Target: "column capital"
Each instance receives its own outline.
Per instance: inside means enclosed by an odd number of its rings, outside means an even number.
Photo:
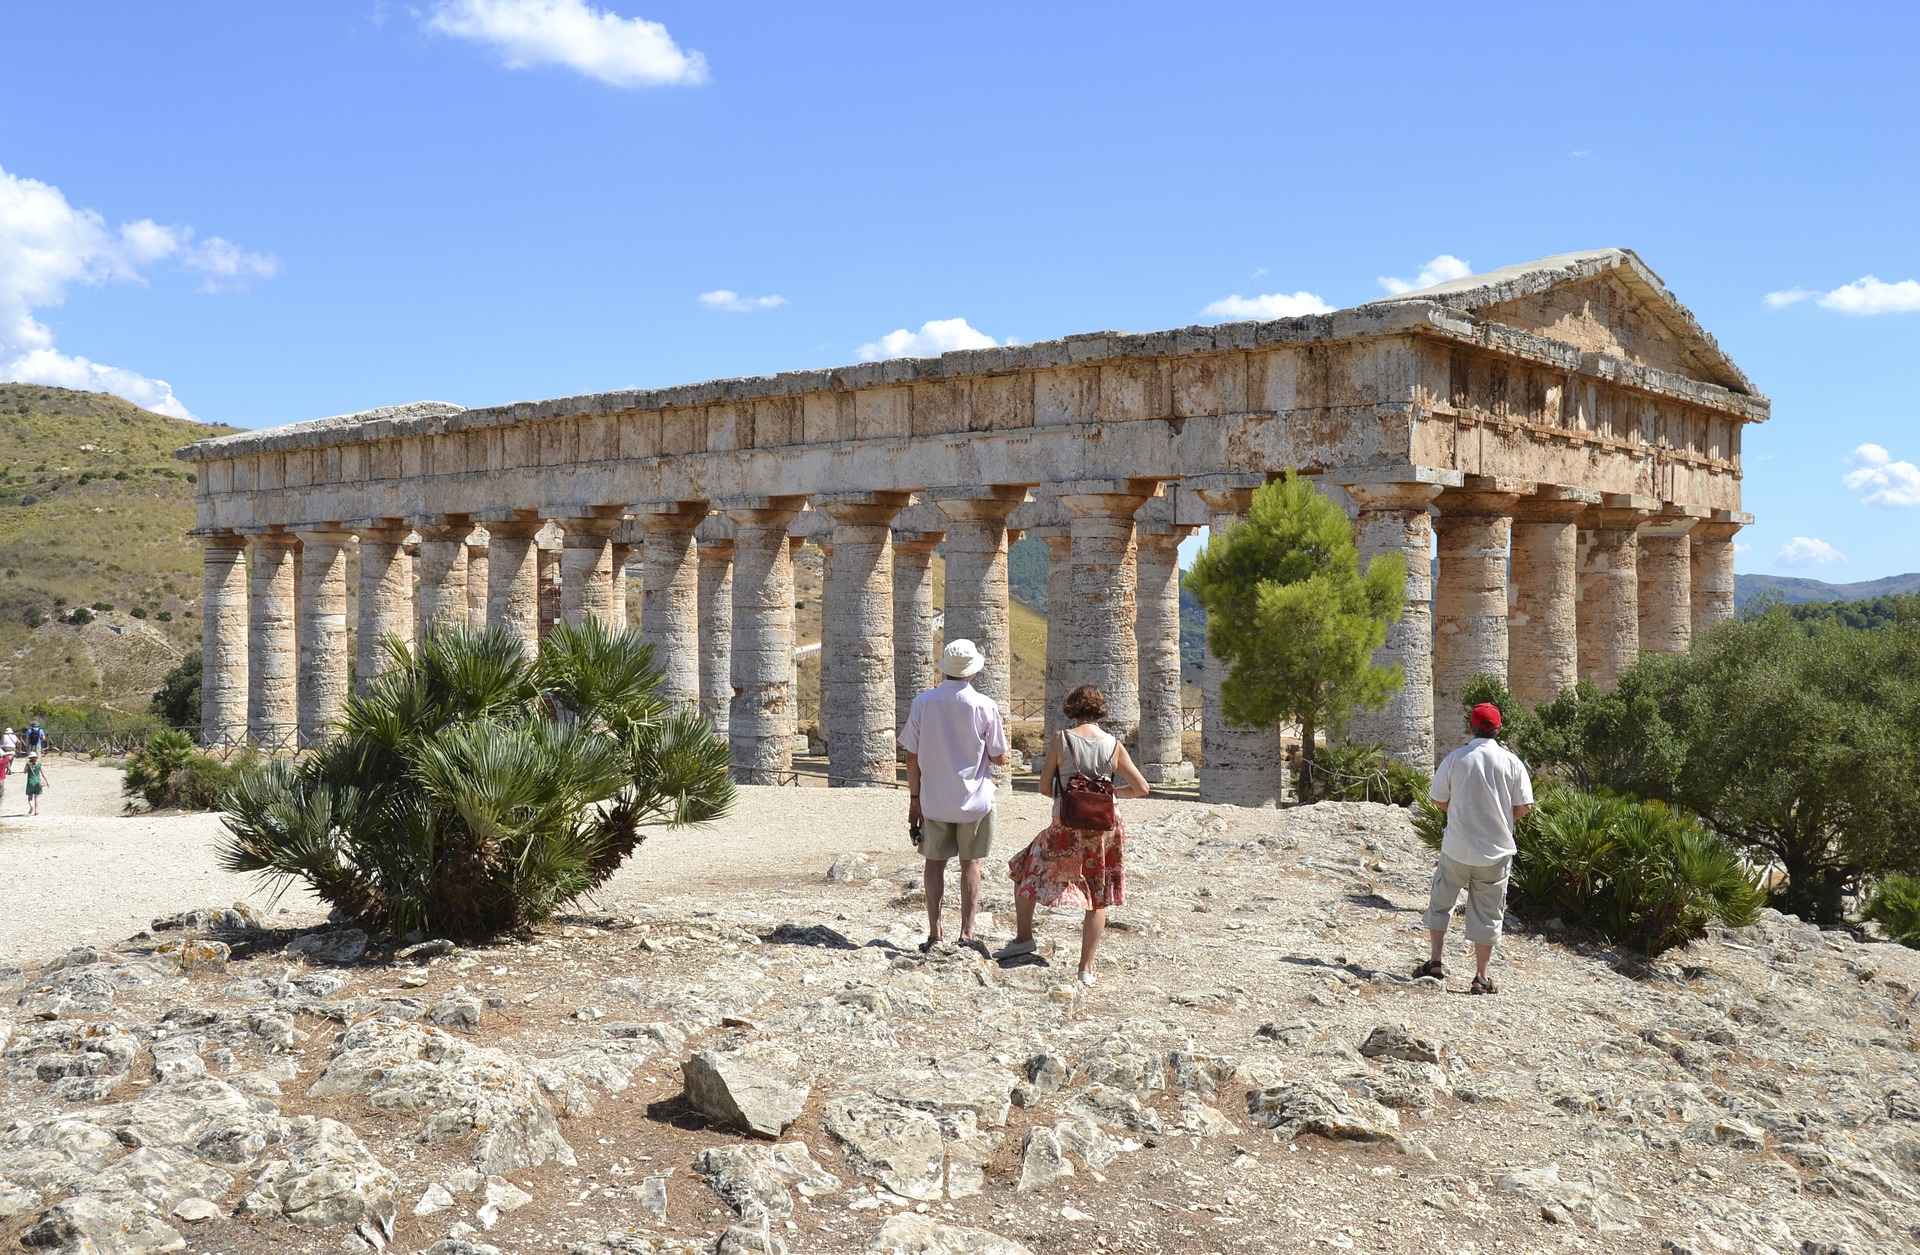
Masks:
[[[337,527],[314,527],[302,528],[293,533],[302,544],[328,544],[343,545],[354,538],[352,533],[344,528]]]
[[[814,502],[838,525],[890,525],[893,519],[912,502],[912,494],[905,492],[883,491],[832,494],[818,498]]]
[[[531,538],[545,526],[546,519],[542,511],[535,509],[515,509],[476,514],[474,518],[484,524],[490,536]]]
[[[700,540],[697,545],[697,557],[700,562],[710,562],[731,561],[735,545],[733,538],[722,538],[711,540]]]
[[[1136,523],[1136,541],[1142,547],[1176,547],[1199,530],[1199,525],[1157,523]]]
[[[562,529],[562,547],[597,547],[608,542],[624,521],[618,516],[591,515],[559,518],[554,520]]]
[[[1515,521],[1551,523],[1578,523],[1586,511],[1600,503],[1603,495],[1595,491],[1556,485],[1541,485],[1534,494],[1521,498],[1512,510]]]
[[[197,529],[189,533],[190,537],[198,541],[206,549],[242,550],[247,547],[248,538],[231,529]]]
[[[924,494],[952,521],[967,520],[1003,524],[1013,511],[1026,502],[1031,485],[985,485],[980,486],[933,489]]]
[[[751,524],[770,526],[777,523],[783,527],[807,507],[807,496],[803,495],[752,495],[716,500],[711,503],[712,507],[729,517],[736,525]]]
[[[1074,518],[1125,516],[1130,524],[1139,507],[1163,491],[1161,483],[1154,480],[1090,480],[1061,485],[1056,497]]]
[[[1338,484],[1351,497],[1362,512],[1397,510],[1423,510],[1430,506],[1441,494],[1442,486],[1436,483],[1411,481],[1368,481]]]
[[[1429,484],[1439,487],[1463,487],[1469,477],[1458,471],[1431,467],[1410,463],[1335,467],[1328,469],[1317,476],[1321,481],[1350,490],[1356,486],[1379,484]]]
[[[1601,505],[1586,510],[1582,522],[1587,526],[1605,529],[1637,530],[1639,526],[1650,518],[1660,507],[1658,499],[1638,494],[1603,494]]]
[[[1519,490],[1465,487],[1457,489],[1451,488],[1443,490],[1436,502],[1443,522],[1450,516],[1511,516],[1522,496]]]
[[[931,553],[945,538],[945,531],[913,530],[905,530],[895,529],[892,534],[893,548],[899,553]]]
[[[275,528],[243,529],[242,533],[245,543],[251,546],[290,547],[298,543],[298,537],[295,532]]]
[[[1744,525],[1739,523],[1710,520],[1697,523],[1690,533],[1692,538],[1697,541],[1722,542],[1731,540]]]
[[[1687,507],[1668,505],[1640,525],[1639,530],[1642,535],[1652,537],[1681,537],[1689,534],[1711,513],[1703,507]]]
[[[445,515],[430,515],[412,524],[412,530],[421,536],[423,541],[468,542],[477,528],[471,516],[462,514]]]

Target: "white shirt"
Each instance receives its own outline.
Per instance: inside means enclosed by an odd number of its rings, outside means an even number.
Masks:
[[[14,752],[18,743],[16,735],[10,732],[0,736],[0,753],[10,754]]]
[[[994,808],[995,786],[991,758],[1007,754],[1006,734],[997,704],[966,681],[950,679],[913,699],[906,725],[898,735],[900,745],[919,759],[922,813],[925,817],[949,823],[970,823],[986,817]]]
[[[1477,866],[1493,865],[1517,852],[1513,834],[1513,807],[1534,803],[1530,775],[1520,759],[1491,737],[1478,737],[1447,755],[1434,773],[1429,795],[1434,802],[1447,804],[1447,820],[1441,853],[1459,863]]]

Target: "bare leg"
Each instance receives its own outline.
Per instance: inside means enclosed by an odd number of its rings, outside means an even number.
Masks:
[[[1492,944],[1480,944],[1476,943],[1473,947],[1477,976],[1484,980],[1488,978],[1488,971],[1490,958],[1494,948]]]
[[[1106,920],[1106,912],[1104,908],[1086,912],[1083,922],[1079,971],[1084,974],[1092,971],[1096,951],[1102,936]]]
[[[974,940],[974,928],[982,882],[981,859],[962,859],[960,868],[961,924],[960,937],[962,941]]]
[[[1016,899],[1016,942],[1026,943],[1034,941],[1034,918],[1037,906],[1036,900]]]
[[[1446,934],[1445,930],[1429,930],[1431,949],[1430,957],[1434,961],[1441,961],[1443,957],[1444,946]]]
[[[947,859],[925,861],[924,884],[928,923],[928,942],[938,942],[941,938],[941,918],[943,905],[944,877]]]

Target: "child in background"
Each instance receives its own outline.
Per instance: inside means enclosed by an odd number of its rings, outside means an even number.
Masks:
[[[26,791],[28,806],[27,814],[39,815],[40,797],[46,787],[46,780],[44,768],[37,753],[29,754],[26,767]]]

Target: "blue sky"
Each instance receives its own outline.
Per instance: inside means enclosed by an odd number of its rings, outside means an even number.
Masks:
[[[1745,503],[1761,520],[1745,534],[1739,568],[1856,581],[1920,568],[1920,438],[1910,377],[1920,342],[1920,174],[1913,6],[1559,6],[681,3],[664,0],[305,0],[300,4],[124,2],[0,7],[0,374],[116,390],[151,405],[251,428],[427,397],[472,405],[824,365],[942,345],[1188,325],[1228,297],[1351,306],[1447,257],[1481,270],[1562,251],[1634,247],[1774,401],[1774,419],[1747,435]]]

